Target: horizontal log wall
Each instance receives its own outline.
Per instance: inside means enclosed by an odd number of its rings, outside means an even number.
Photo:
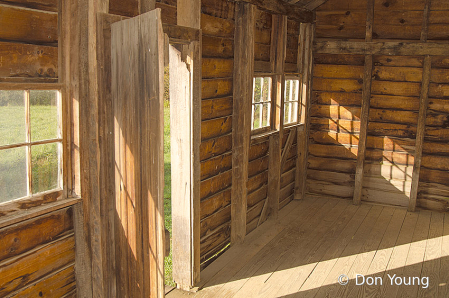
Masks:
[[[75,242],[73,216],[73,208],[69,207],[29,219],[0,229],[0,297],[29,297],[33,296],[48,297],[76,297],[75,280]]]
[[[371,201],[395,205],[407,206],[409,201],[415,154],[415,149],[423,74],[424,56],[395,56],[373,55],[373,70],[364,172],[362,191],[362,200]],[[364,56],[353,54],[332,54],[314,53],[314,88],[310,153],[307,189],[310,193],[352,198],[354,189],[354,178],[360,123],[361,92],[363,84]],[[433,56],[432,63],[429,96],[422,160],[420,170],[417,206],[432,209],[447,210],[448,203],[447,154],[449,147],[445,138],[447,115],[445,100],[449,97],[447,56]],[[445,1],[431,0],[428,23],[424,22],[426,13],[424,0],[400,1],[379,1],[375,0],[372,41],[438,42],[449,36],[449,21],[442,16],[448,14],[449,6]],[[316,36],[325,40],[339,40],[364,41],[366,31],[367,1],[331,0],[317,9],[317,21]],[[423,33],[428,37],[423,40]]]
[[[358,140],[360,128],[360,112],[364,56],[314,54],[314,76],[312,98],[309,152],[309,161],[307,191],[311,193],[336,196],[346,198],[352,198],[353,190]],[[317,30],[320,26],[317,19]]]
[[[448,57],[433,57],[429,91],[429,103],[427,112],[420,177],[418,189],[417,206],[421,206],[429,209],[448,210],[449,206],[449,130],[448,122],[449,116],[449,64],[447,63]]]
[[[58,5],[56,0],[40,0],[31,2],[18,0],[14,1],[9,0],[0,2],[0,82],[10,81],[17,82],[57,82],[58,74]]]
[[[202,114],[200,155],[201,163],[201,181],[200,188],[201,196],[200,215],[201,221],[200,228],[201,240],[200,249],[202,269],[215,259],[217,254],[221,251],[230,243],[231,219],[232,145],[232,120],[233,102],[232,91],[234,47],[233,43],[234,31],[234,3],[209,0],[202,2],[201,28],[203,33],[202,40],[202,103],[201,116]]]

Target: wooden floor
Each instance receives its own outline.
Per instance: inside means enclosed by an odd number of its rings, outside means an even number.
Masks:
[[[426,211],[409,213],[405,209],[366,204],[356,206],[347,200],[319,198],[309,198],[302,201],[294,201],[281,210],[278,222],[267,222],[247,236],[243,245],[235,245],[202,272],[200,289],[195,295],[175,290],[167,294],[167,298],[188,297],[340,297],[449,297],[449,214]],[[340,286],[337,279],[343,274],[349,277],[349,284]],[[356,274],[364,275],[365,284],[356,285]],[[402,285],[391,284],[390,275],[397,282],[402,281]],[[360,276],[358,282],[363,283]],[[409,283],[409,277],[414,278]]]

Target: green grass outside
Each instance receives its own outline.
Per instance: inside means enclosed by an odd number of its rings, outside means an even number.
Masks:
[[[165,222],[165,226],[169,231],[172,236],[172,227],[171,204],[171,165],[170,142],[170,104],[168,100],[164,100],[164,180],[165,184],[164,189],[164,206]],[[175,287],[176,285],[173,280],[172,273],[173,268],[172,261],[172,239],[170,239],[170,255],[164,259],[165,279],[165,284],[171,286]]]
[[[26,147],[0,150],[0,203],[21,197],[26,196],[27,192],[26,171],[27,171],[26,160]],[[31,147],[32,162],[32,193],[36,193],[56,188],[58,180],[58,151],[57,144],[35,145]],[[8,106],[0,106],[0,145],[19,143],[25,142],[25,110],[24,106],[10,105]],[[56,137],[57,117],[57,108],[53,105],[30,106],[30,119],[31,137],[33,141],[50,139]]]
[[[165,222],[165,226],[169,231],[171,237],[172,233],[172,224],[171,201],[171,163],[170,140],[170,112],[169,89],[169,67],[167,66],[164,70],[164,184],[164,206]],[[176,287],[172,274],[173,269],[172,258],[172,240],[170,236],[170,252],[169,256],[165,258],[164,262],[165,278],[165,285]]]

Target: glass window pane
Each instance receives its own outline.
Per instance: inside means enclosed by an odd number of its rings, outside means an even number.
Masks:
[[[297,122],[298,116],[298,105],[297,101],[299,100],[299,79],[285,79],[284,100],[284,124],[288,124]]]
[[[260,104],[256,104],[254,107],[254,112],[253,125],[253,129],[256,129],[261,127],[261,123],[260,119],[261,115],[261,108],[260,110],[261,105]]]
[[[34,90],[30,92],[30,119],[31,137],[31,141],[37,141],[56,138],[58,137],[58,120],[57,95],[57,91],[51,90]]]
[[[12,91],[0,90],[0,146],[4,145],[22,143],[26,141],[25,112],[24,91]]]
[[[284,98],[285,100],[289,100],[289,96],[291,87],[291,80],[286,79],[285,81],[285,85]]]
[[[27,147],[21,147],[3,150],[0,150],[0,203],[22,197],[27,196],[27,174],[26,155]]]
[[[58,153],[59,149],[59,143],[50,143],[52,144],[37,145],[31,147],[31,151],[32,159],[31,163],[32,167],[32,192],[33,194],[57,188],[59,187],[59,173],[60,171]]]
[[[288,116],[289,118],[290,105],[287,101],[285,104],[284,102],[284,124],[285,124],[289,123]]]
[[[263,117],[262,127],[265,127],[270,125],[270,103],[265,103],[267,104],[263,104],[263,111],[262,109],[263,114],[262,119]]]
[[[298,102],[286,102],[284,105],[284,124],[294,123],[297,122],[298,112]]]
[[[293,80],[293,84],[292,89],[293,87],[293,94],[292,92],[293,98],[292,100],[299,100],[299,80]]]
[[[271,99],[272,77],[255,77],[253,80],[253,100],[252,123],[252,129],[256,129],[268,126],[270,125],[271,111]]]
[[[298,100],[299,90],[299,79],[286,79],[285,82],[284,98],[284,102],[287,101],[296,101]]]
[[[261,94],[261,78],[257,77],[253,79],[253,103],[258,102],[260,102]]]
[[[262,101],[265,102],[270,102],[271,96],[271,77],[267,77],[263,78],[262,98]]]

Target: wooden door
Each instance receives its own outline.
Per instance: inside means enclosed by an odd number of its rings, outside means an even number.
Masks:
[[[117,297],[163,297],[164,293],[164,221],[163,190],[164,186],[163,133],[163,81],[164,39],[160,8],[135,17],[112,24],[111,31],[112,79],[112,96],[114,116],[115,160],[115,206],[111,206],[115,211],[115,238]]]

